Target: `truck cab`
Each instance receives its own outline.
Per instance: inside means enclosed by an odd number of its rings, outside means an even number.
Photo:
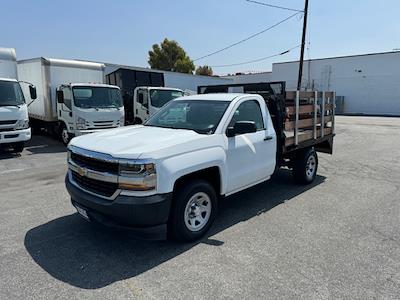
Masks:
[[[134,106],[133,104],[135,119],[135,123],[140,124],[144,123],[148,118],[156,112],[163,106],[170,101],[176,98],[180,97],[184,95],[184,91],[180,89],[175,88],[159,87],[137,87],[134,91]]]
[[[105,84],[85,83],[71,83],[58,86],[56,91],[57,105],[57,114],[59,122],[59,132],[61,140],[64,144],[68,144],[71,138],[82,135],[95,132],[101,130],[119,127],[124,125],[124,109],[121,95],[119,87]]]
[[[30,140],[31,136],[31,130],[29,124],[28,111],[24,96],[20,84],[16,79],[0,78],[0,147],[5,148],[11,147],[14,152],[18,153],[22,152],[26,141]],[[31,85],[29,87],[31,99],[36,99],[36,88]]]

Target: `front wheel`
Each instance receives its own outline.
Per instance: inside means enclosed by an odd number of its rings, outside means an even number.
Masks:
[[[17,153],[21,153],[23,151],[25,144],[24,142],[19,142],[14,144],[13,143],[13,147],[12,145],[13,149],[12,152]]]
[[[59,137],[61,141],[62,141],[64,145],[68,145],[72,137],[71,136],[68,132],[66,125],[63,122],[60,126],[59,131]]]
[[[201,180],[194,180],[187,183],[178,190],[175,197],[168,226],[168,230],[171,237],[177,240],[190,242],[199,239],[207,232],[216,216],[217,208],[217,198],[215,190],[207,181]]]
[[[303,184],[309,184],[313,182],[316,176],[318,167],[318,159],[316,151],[312,148],[307,148],[309,149],[303,150],[298,152],[294,158],[293,167],[293,175],[296,182]]]

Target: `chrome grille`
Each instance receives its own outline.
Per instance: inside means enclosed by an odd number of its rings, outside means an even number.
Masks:
[[[81,187],[86,190],[93,193],[107,197],[110,197],[114,195],[118,188],[118,184],[117,183],[107,182],[97,180],[83,176],[82,176],[77,173],[73,171],[71,171],[73,181]]]
[[[113,174],[118,175],[119,167],[118,163],[116,162],[112,162],[95,158],[89,156],[85,156],[74,152],[71,152],[71,161],[78,165],[79,166],[87,168],[94,171],[110,173]]]
[[[17,121],[18,120],[0,120],[0,125],[14,125]]]

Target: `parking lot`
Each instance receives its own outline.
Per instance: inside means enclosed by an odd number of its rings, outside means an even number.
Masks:
[[[142,241],[124,233],[92,226],[77,215],[70,203],[64,184],[66,169],[66,153],[63,144],[44,136],[35,136],[20,156],[4,153],[0,153],[0,299],[60,298],[71,299],[81,298],[146,299],[178,298],[182,299],[223,297],[228,298],[388,298],[399,299],[400,292],[400,118],[337,117],[336,134],[333,156],[323,154],[319,156],[319,176],[312,186],[298,186],[293,183],[290,172],[283,170],[270,181],[225,199],[221,202],[219,216],[207,237],[196,243],[183,244],[167,241]]]

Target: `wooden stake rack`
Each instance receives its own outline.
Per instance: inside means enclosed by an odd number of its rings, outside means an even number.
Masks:
[[[307,144],[313,141],[317,142],[325,137],[334,134],[335,112],[334,112],[336,96],[334,92],[306,91],[287,91],[286,94],[285,103],[286,113],[284,125],[285,143],[285,148],[296,148],[302,144],[307,142]]]

